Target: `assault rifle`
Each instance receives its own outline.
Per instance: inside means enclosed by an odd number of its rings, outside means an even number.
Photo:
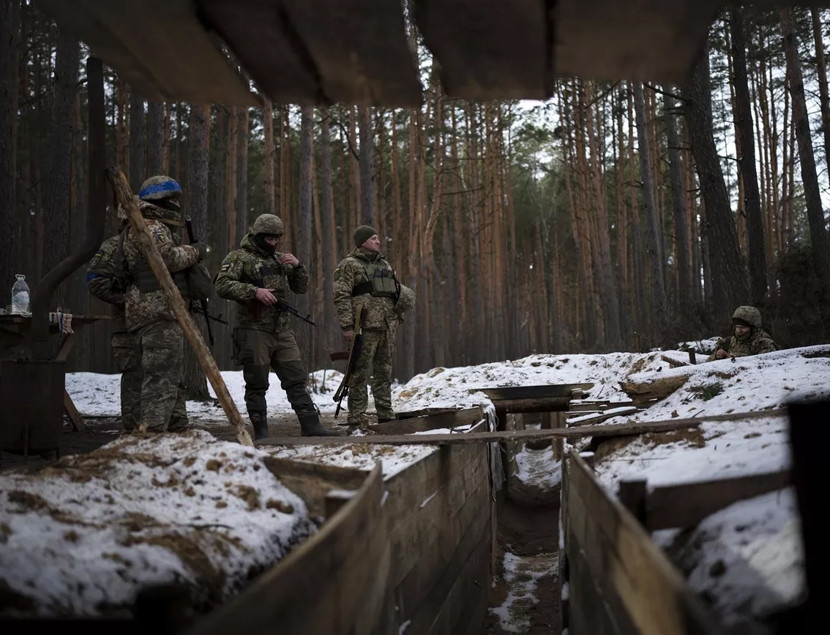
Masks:
[[[192,308],[191,311],[194,314],[205,316],[207,320],[217,322],[226,325],[230,323],[223,318],[222,314],[215,315],[209,314],[205,314],[202,308]]]
[[[316,322],[311,319],[311,315],[309,312],[305,317],[293,306],[281,298],[275,296],[277,300],[276,306],[278,310],[289,313],[315,327]]]
[[[330,357],[332,361],[337,361],[343,359],[348,359],[347,370],[333,398],[334,402],[337,403],[335,418],[338,416],[342,406],[342,401],[348,396],[350,385],[362,347],[362,325],[366,317],[367,309],[363,306],[358,312],[348,352],[339,352],[331,353]]]
[[[205,317],[206,329],[207,327],[209,341],[211,346],[215,345],[211,325],[208,300],[206,299],[201,299],[200,302],[201,312]],[[184,217],[186,229],[188,234],[188,239],[191,244],[197,242],[194,231],[191,218],[189,215]]]

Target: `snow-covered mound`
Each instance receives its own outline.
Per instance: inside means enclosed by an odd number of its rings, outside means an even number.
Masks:
[[[303,500],[287,489],[270,473],[262,461],[269,453],[233,443],[217,441],[207,432],[192,431],[182,435],[125,436],[89,454],[69,457],[37,472],[7,472],[0,474],[0,587],[5,601],[0,611],[44,615],[92,615],[129,612],[139,590],[145,586],[175,582],[190,587],[197,608],[220,601],[241,587],[254,573],[275,562],[315,530]]]
[[[669,369],[672,365],[667,359],[677,364],[688,363],[688,354],[680,351],[663,351],[645,354],[635,353],[614,353],[602,355],[534,355],[517,360],[453,368],[436,368],[416,376],[393,391],[396,408],[400,410],[418,410],[426,408],[447,407],[467,408],[490,401],[485,395],[472,389],[481,388],[579,383],[595,383],[586,398],[614,401],[627,400],[628,396],[620,389],[620,382],[631,373]]]

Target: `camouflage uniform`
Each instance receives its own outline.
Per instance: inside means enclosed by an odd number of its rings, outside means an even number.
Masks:
[[[126,295],[126,313],[128,330],[135,335],[136,349],[143,370],[141,423],[149,432],[181,431],[187,428],[186,400],[184,390],[184,335],[140,248],[131,228],[124,241],[124,251],[133,281]],[[200,245],[180,245],[169,227],[171,212],[143,199],[140,206],[150,233],[161,256],[181,291],[187,288],[185,270],[197,263],[204,256],[204,247]],[[146,190],[147,181],[141,191]]]
[[[392,280],[397,288],[394,270],[380,253],[358,247],[339,263],[334,273],[334,298],[341,329],[346,332],[354,328],[356,317],[362,308],[367,308],[366,317],[362,324],[362,342],[359,356],[349,385],[347,425],[365,427],[368,423],[366,412],[368,406],[367,383],[371,382],[371,386],[379,421],[395,419],[391,396],[391,380],[395,333],[402,316],[395,310],[399,292],[379,291],[373,288],[372,278]]]
[[[126,431],[132,431],[139,423],[141,412],[141,392],[143,377],[140,361],[136,353],[135,336],[127,331],[124,294],[121,289],[113,285],[116,269],[119,265],[117,257],[120,234],[106,240],[91,261],[87,274],[87,286],[93,296],[113,306],[113,328],[111,338],[111,345],[116,364],[121,374],[120,394],[121,398],[121,413],[122,425]]]
[[[261,215],[241,242],[241,247],[227,255],[214,282],[219,296],[238,303],[237,323],[234,332],[234,359],[243,369],[246,408],[254,428],[256,438],[267,436],[267,407],[265,396],[269,386],[269,373],[271,369],[276,373],[305,434],[326,434],[325,429],[320,428],[318,412],[306,388],[307,374],[286,312],[275,305],[266,305],[256,299],[257,288],[273,289],[273,295],[284,300],[288,291],[298,294],[306,294],[309,284],[309,272],[301,262],[297,267],[281,263],[282,253],[269,250],[267,245],[258,237],[267,235],[280,236],[284,233],[282,221],[274,215]]]
[[[748,324],[751,329],[749,333],[740,338],[735,334],[728,338],[719,339],[714,353],[706,361],[715,361],[718,350],[724,350],[729,357],[741,357],[761,354],[775,351],[780,349],[767,333],[763,330],[760,312],[755,307],[743,306],[737,308],[733,315],[733,329],[735,320]]]

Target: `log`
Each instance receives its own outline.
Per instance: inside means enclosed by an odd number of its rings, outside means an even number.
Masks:
[[[125,177],[119,169],[111,168],[106,172],[111,182],[119,204],[127,213],[131,225],[136,234],[139,245],[162,289],[173,311],[175,316],[197,357],[220,402],[238,441],[243,445],[254,446],[251,438],[219,371],[218,367],[191,316],[167,268],[152,239],[143,217],[134,201],[132,193]]]

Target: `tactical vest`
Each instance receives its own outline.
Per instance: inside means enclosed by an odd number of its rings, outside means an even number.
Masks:
[[[121,266],[127,285],[132,284],[136,286],[142,293],[147,293],[161,290],[160,284],[147,261],[143,259],[138,262],[134,268],[129,267],[124,249],[124,242],[127,232],[122,230],[119,240],[118,256],[121,261]],[[187,270],[170,273],[173,280],[182,295],[188,295],[189,289]]]
[[[386,297],[397,298],[399,294],[398,284],[395,278],[393,269],[385,264],[372,263],[362,264],[368,280],[354,286],[352,293],[353,297],[369,293],[374,297]]]

